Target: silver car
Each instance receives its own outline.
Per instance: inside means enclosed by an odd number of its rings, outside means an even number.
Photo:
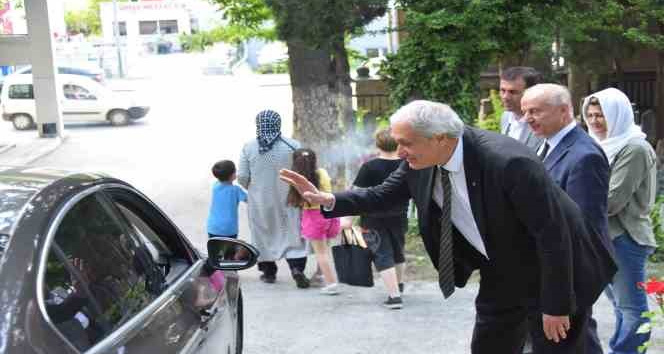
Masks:
[[[258,252],[250,245],[233,239],[217,238],[208,240],[208,258],[197,251],[168,217],[140,192],[122,181],[98,174],[75,174],[49,169],[0,166],[0,329],[0,353],[108,353],[127,354],[199,352],[201,348],[210,347],[217,353],[241,353],[243,333],[242,298],[237,271],[255,265]],[[215,345],[202,345],[213,336]]]

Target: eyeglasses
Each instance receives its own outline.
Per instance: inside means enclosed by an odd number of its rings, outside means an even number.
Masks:
[[[601,113],[589,113],[591,114],[586,114],[586,119],[589,120],[593,119],[594,120],[602,120],[604,119],[604,115]]]

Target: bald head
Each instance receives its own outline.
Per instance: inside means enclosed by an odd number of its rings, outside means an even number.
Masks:
[[[550,138],[573,121],[573,108],[571,102],[571,96],[569,91],[566,87],[556,84],[538,84],[527,89],[522,98],[521,103],[525,118],[536,136],[544,138]]]

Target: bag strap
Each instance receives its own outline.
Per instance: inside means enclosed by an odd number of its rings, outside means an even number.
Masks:
[[[289,143],[284,139],[280,136],[279,135],[279,139],[283,142],[293,151],[297,150],[296,149],[293,145]]]

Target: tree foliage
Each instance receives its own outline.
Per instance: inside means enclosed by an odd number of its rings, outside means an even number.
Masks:
[[[225,26],[219,26],[208,31],[200,31],[190,34],[181,34],[179,38],[185,51],[189,52],[194,51],[204,51],[207,47],[219,42],[238,44],[249,38],[260,38],[268,40],[272,40],[276,39],[276,34],[273,28],[264,27],[258,28],[247,27],[234,24],[230,24]]]
[[[78,11],[67,11],[65,15],[65,21],[68,34],[98,35],[101,34],[100,3],[105,2],[109,2],[112,0],[88,0],[88,8]],[[125,2],[129,0],[117,0],[120,2]]]
[[[550,51],[551,20],[547,19],[546,13],[551,13],[559,4],[554,1],[496,0],[401,0],[400,5],[405,12],[405,27],[398,29],[407,36],[401,44],[398,53],[390,57],[384,71],[388,77],[392,105],[399,106],[412,99],[421,98],[449,103],[465,121],[472,122],[477,114],[480,72],[492,61],[500,61],[507,57],[516,57],[522,62],[533,52],[539,50]],[[548,37],[549,48],[542,44]]]

